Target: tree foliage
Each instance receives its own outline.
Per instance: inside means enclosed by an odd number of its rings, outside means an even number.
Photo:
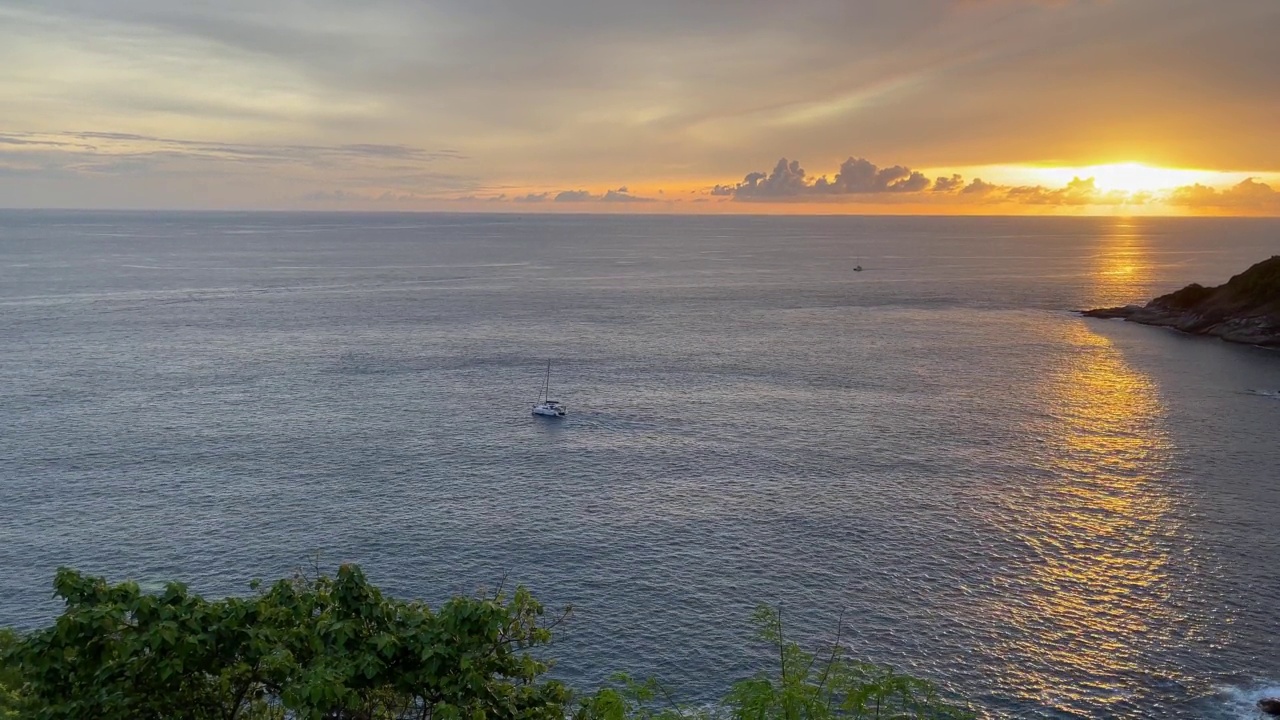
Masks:
[[[59,570],[54,585],[66,608],[51,626],[21,637],[0,629],[0,720],[155,720],[175,718],[198,720],[499,720],[519,718],[541,720],[968,720],[974,714],[944,701],[931,683],[845,657],[839,637],[829,650],[811,653],[785,637],[780,610],[762,606],[753,618],[759,635],[777,657],[776,669],[736,683],[722,702],[711,708],[684,708],[655,680],[637,681],[619,674],[610,685],[575,701],[566,686],[545,676],[550,666],[531,652],[550,641],[552,629],[564,616],[545,622],[543,607],[523,588],[482,597],[457,597],[433,611],[423,603],[385,598],[355,566],[341,566],[336,575],[285,579],[249,597],[207,601],[175,583],[156,594],[145,594],[131,581],[116,585],[66,569]]]
[[[0,720],[13,720],[18,717],[20,702],[18,693],[22,685],[20,666],[15,662],[6,660],[8,654],[16,648],[19,642],[18,636],[11,630],[0,628]]]
[[[284,579],[254,597],[207,601],[172,583],[160,594],[145,594],[132,582],[115,585],[65,569],[59,571],[54,586],[67,605],[52,627],[33,633],[5,653],[7,664],[21,667],[23,701],[30,716],[37,719],[92,718],[103,720],[282,718],[322,720],[531,718],[561,720],[569,692],[560,682],[543,679],[548,667],[525,651],[551,639],[542,608],[524,588],[486,598],[454,598],[434,612],[424,604],[386,598],[353,566],[343,566],[334,577]]]

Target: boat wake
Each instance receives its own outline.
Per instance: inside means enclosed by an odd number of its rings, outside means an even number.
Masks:
[[[1247,389],[1246,394],[1280,399],[1280,390],[1269,390]]]

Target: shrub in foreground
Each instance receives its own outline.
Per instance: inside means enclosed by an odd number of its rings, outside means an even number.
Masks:
[[[422,603],[385,598],[354,566],[343,566],[334,577],[285,579],[253,597],[206,601],[174,583],[158,595],[143,594],[134,582],[114,585],[67,570],[59,571],[54,585],[67,606],[51,627],[33,633],[5,654],[7,662],[20,670],[24,703],[34,718],[94,718],[100,720],[283,718],[524,717],[559,720],[570,693],[559,682],[542,679],[548,667],[523,651],[550,640],[550,628],[542,622],[543,608],[523,589],[486,598],[454,598],[435,612]]]
[[[18,717],[19,699],[17,692],[22,684],[19,668],[15,663],[5,661],[4,657],[15,649],[19,642],[18,636],[11,630],[0,628],[0,720],[12,720]]]
[[[546,677],[550,664],[530,652],[550,641],[553,629],[569,612],[545,620],[544,608],[523,588],[482,597],[456,597],[434,611],[423,603],[386,597],[354,566],[341,566],[336,575],[282,580],[250,597],[206,601],[175,582],[157,594],[145,594],[131,581],[116,585],[63,568],[54,585],[66,608],[52,625],[22,637],[0,630],[0,720],[157,720],[175,718],[198,720],[451,720],[455,719],[606,720],[701,718],[820,720],[828,718],[949,720],[973,716],[940,700],[931,684],[844,657],[839,645],[820,655],[806,652],[783,636],[781,615],[765,607],[755,617],[762,638],[778,651],[778,671],[738,682],[716,709],[682,708],[656,681],[636,682],[623,675],[596,693],[575,698],[561,682]]]
[[[625,675],[616,676],[612,685],[602,689],[583,702],[578,719],[625,720],[638,717],[647,720],[713,720],[721,717],[736,720],[971,720],[974,714],[941,698],[937,688],[929,682],[895,672],[888,667],[846,658],[839,638],[825,653],[810,653],[784,636],[781,611],[765,606],[758,609],[753,619],[759,638],[776,652],[778,668],[735,683],[726,698],[714,709],[697,709],[680,706],[657,680],[638,682]]]

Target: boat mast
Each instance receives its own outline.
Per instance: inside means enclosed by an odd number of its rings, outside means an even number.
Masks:
[[[551,361],[549,358],[547,365],[546,378],[545,376],[544,386],[543,401],[549,401],[549,381],[551,366]]]

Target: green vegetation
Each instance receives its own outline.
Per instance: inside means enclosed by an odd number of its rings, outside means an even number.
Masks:
[[[943,701],[930,683],[845,658],[838,646],[817,655],[784,638],[781,614],[764,607],[754,617],[762,639],[777,651],[778,669],[737,683],[715,710],[680,707],[659,683],[618,676],[610,686],[579,697],[547,675],[550,665],[532,654],[551,640],[553,629],[569,612],[545,620],[544,608],[523,588],[482,597],[458,597],[433,611],[423,603],[384,597],[355,566],[342,566],[336,575],[282,580],[250,597],[207,601],[172,583],[160,594],[145,594],[132,582],[115,585],[65,569],[58,571],[54,587],[67,606],[53,625],[22,637],[0,630],[0,719],[190,720],[348,720],[453,719],[608,720],[702,718],[806,720],[911,718],[949,720],[974,716]]]
[[[8,661],[9,655],[18,646],[19,638],[13,631],[0,628],[0,720],[11,720],[18,717],[19,699],[17,692],[22,685],[22,679],[17,664]]]
[[[776,651],[778,662],[775,674],[765,673],[737,682],[716,710],[697,710],[679,706],[657,681],[637,682],[624,675],[617,676],[613,686],[602,689],[582,703],[578,719],[621,720],[627,719],[662,720],[729,718],[736,720],[823,720],[832,719],[873,720],[962,720],[974,717],[973,713],[944,701],[930,682],[893,672],[891,668],[846,658],[838,641],[822,655],[804,651],[797,643],[785,639],[780,611],[766,606],[758,609],[753,619],[760,638]]]

